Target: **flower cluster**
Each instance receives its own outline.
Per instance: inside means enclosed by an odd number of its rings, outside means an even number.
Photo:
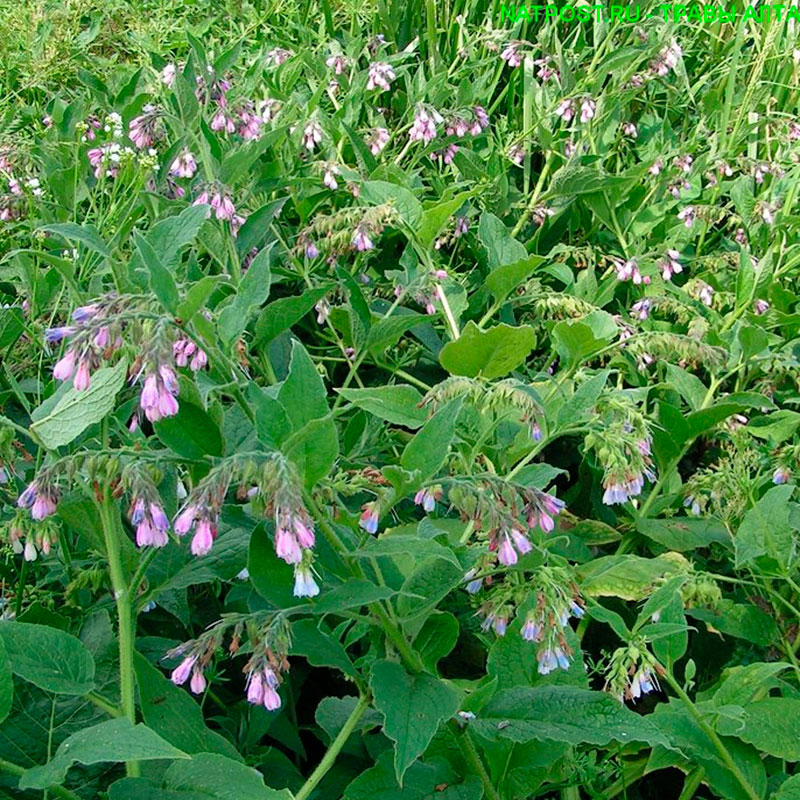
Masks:
[[[586,438],[586,448],[594,452],[604,471],[603,485],[604,489],[603,502],[608,505],[624,503],[640,494],[646,480],[655,480],[651,450],[652,439],[646,418],[630,401],[618,397],[608,396],[600,400],[596,407],[597,414],[593,428]]]
[[[488,541],[488,549],[502,566],[512,566],[517,563],[519,555],[525,555],[533,549],[529,536],[537,528],[547,534],[555,529],[555,518],[564,508],[565,503],[550,494],[533,487],[524,486],[492,475],[485,475],[479,478],[467,479],[453,478],[448,493],[450,502],[461,514],[464,519],[472,521],[475,531]]]
[[[663,673],[663,669],[649,652],[644,642],[637,642],[615,650],[609,660],[605,689],[620,701],[636,701],[646,694],[660,691],[658,675]]]

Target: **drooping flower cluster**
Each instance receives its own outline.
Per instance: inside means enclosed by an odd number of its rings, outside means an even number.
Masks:
[[[20,509],[30,509],[32,519],[40,521],[55,513],[60,495],[58,488],[58,474],[55,470],[41,469],[34,480],[30,482],[18,498],[17,505]]]
[[[374,62],[370,64],[368,73],[367,90],[373,90],[377,88],[383,91],[389,90],[391,82],[397,78],[391,65],[385,62]]]
[[[330,215],[318,215],[298,236],[295,247],[297,254],[309,258],[315,258],[323,251],[334,264],[336,258],[348,252],[366,252],[375,248],[375,237],[380,235],[385,227],[397,219],[397,213],[393,205],[387,204],[362,208],[345,208]]]
[[[646,481],[655,479],[651,449],[652,437],[645,417],[628,399],[608,395],[601,398],[596,407],[597,414],[593,428],[586,438],[586,448],[593,451],[604,472],[603,484],[604,488],[603,501],[607,505],[624,503],[640,494]]]
[[[0,540],[7,540],[15,555],[22,555],[25,561],[34,561],[41,556],[47,556],[51,551],[52,546],[58,542],[58,527],[50,519],[33,524],[23,516],[21,512],[16,512],[15,516],[7,522],[0,524]]]
[[[658,676],[663,669],[649,652],[645,644],[640,641],[618,649],[610,656],[604,690],[615,696],[621,702],[639,700],[643,695],[660,691]]]
[[[123,468],[120,478],[121,485],[131,496],[129,517],[136,530],[136,544],[140,547],[164,547],[169,541],[168,533],[170,522],[157,491],[151,474],[136,461]]]
[[[555,525],[555,518],[564,508],[564,502],[550,494],[534,487],[524,486],[497,476],[489,474],[469,479],[451,478],[448,494],[449,500],[465,520],[471,520],[478,537],[487,541],[489,552],[494,555],[497,562],[506,567],[516,565],[519,556],[528,554],[533,548],[530,538],[531,531],[538,529],[545,533],[553,532]]]

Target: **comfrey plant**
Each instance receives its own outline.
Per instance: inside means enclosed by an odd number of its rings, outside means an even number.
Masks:
[[[249,3],[236,8],[234,27],[220,11],[156,4],[147,16],[120,4],[91,11],[97,35],[83,36],[85,8],[71,4],[30,24],[24,6],[2,18],[6,91],[0,99],[0,717],[0,783],[13,796],[81,797],[282,796],[299,800],[448,796],[478,800],[617,796],[788,800],[797,793],[795,717],[800,589],[796,479],[800,463],[797,187],[800,165],[794,18],[713,20],[708,26],[608,19],[578,26],[549,14],[497,20],[468,4],[378,5],[372,25],[356,7],[323,4],[319,21],[291,1],[280,26]],[[118,42],[122,28],[138,31],[136,49]]]

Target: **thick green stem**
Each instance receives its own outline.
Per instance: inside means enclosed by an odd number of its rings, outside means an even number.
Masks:
[[[337,757],[370,704],[370,696],[365,694],[360,696],[359,700],[342,728],[333,741],[320,762],[300,789],[295,795],[295,800],[306,800],[311,794],[333,765]]]
[[[55,797],[62,798],[65,800],[82,800],[78,795],[64,787],[53,785],[46,790]],[[26,772],[25,768],[14,763],[0,758],[0,770],[16,776],[21,776]]]
[[[684,704],[689,712],[715,749],[721,759],[741,786],[747,796],[753,800],[761,800],[760,795],[756,792],[731,756],[728,750],[714,729],[706,720],[690,698],[668,670],[663,669],[663,676],[678,697]]]
[[[473,769],[483,784],[485,796],[490,800],[500,800],[500,796],[496,788],[495,788],[475,746],[468,728],[466,728],[456,733],[456,739],[465,759]]]
[[[120,547],[121,527],[118,512],[110,496],[109,490],[105,489],[105,497],[100,505],[100,512],[109,568],[109,572],[117,610],[118,622],[121,713],[130,720],[132,724],[136,724],[134,671],[133,660],[135,631],[130,592],[125,580],[122,564]],[[126,764],[128,776],[135,777],[140,774],[138,762],[131,761]]]

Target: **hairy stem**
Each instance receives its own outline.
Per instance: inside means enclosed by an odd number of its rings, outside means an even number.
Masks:
[[[710,742],[723,762],[741,786],[745,794],[752,800],[761,800],[759,795],[753,788],[732,757],[717,733],[704,717],[683,689],[668,670],[662,668],[664,678],[684,705]]]
[[[340,731],[332,742],[322,759],[307,780],[295,795],[295,800],[306,800],[311,794],[333,765],[337,757],[370,704],[370,698],[368,694],[362,694],[353,710]]]
[[[135,632],[130,593],[125,580],[121,557],[120,544],[121,529],[118,511],[107,487],[103,500],[99,505],[110,575],[118,616],[120,691],[122,715],[127,717],[134,725],[136,721],[133,655]],[[127,774],[133,778],[140,774],[138,762],[131,761],[126,764]]]
[[[500,796],[497,790],[494,786],[474,743],[467,727],[456,734],[456,739],[464,757],[468,764],[473,768],[483,784],[485,796],[490,800],[500,800]]]

